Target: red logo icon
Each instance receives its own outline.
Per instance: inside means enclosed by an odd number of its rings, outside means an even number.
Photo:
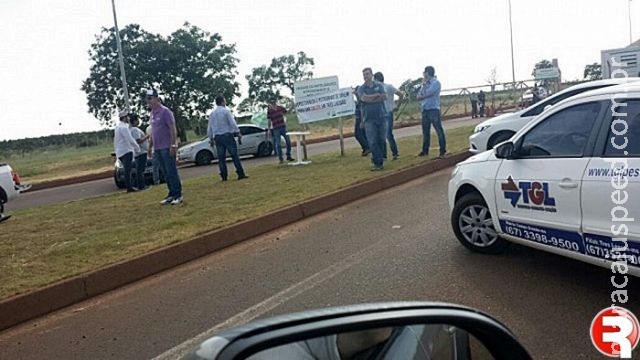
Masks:
[[[640,327],[638,320],[633,313],[624,308],[613,306],[600,311],[591,322],[590,335],[592,342],[599,352],[609,357],[615,357],[623,359],[632,359],[632,351],[637,346],[640,339],[639,333]]]

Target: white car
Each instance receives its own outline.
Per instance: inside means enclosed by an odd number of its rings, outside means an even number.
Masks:
[[[634,221],[634,217],[640,217],[640,82],[594,90],[574,96],[545,111],[518,132],[509,140],[493,149],[473,156],[456,166],[451,175],[448,192],[452,227],[457,238],[466,248],[483,253],[500,253],[512,242],[606,267],[612,266],[612,259],[624,259],[629,266],[629,273],[640,277],[640,221]]]
[[[3,215],[4,209],[4,205],[21,193],[30,189],[30,185],[21,184],[19,175],[7,164],[0,164],[0,221],[8,219],[8,216]]]
[[[555,104],[568,98],[584,92],[604,87],[618,85],[630,82],[640,81],[638,77],[621,78],[591,81],[572,86],[542,100],[525,109],[512,113],[503,114],[485,121],[479,124],[475,127],[474,132],[469,138],[470,146],[469,151],[475,154],[484,151],[492,149],[496,145],[510,138],[536,116],[540,114],[547,108]]]
[[[242,144],[238,144],[238,151],[240,156],[247,155],[253,155],[257,157],[266,157],[272,154],[274,149],[271,136],[268,136],[267,129],[251,124],[239,124],[238,126],[242,135]],[[198,165],[203,165],[210,164],[212,160],[217,159],[216,149],[210,146],[209,139],[206,137],[199,141],[180,147],[177,153],[178,161],[183,162],[194,162]]]

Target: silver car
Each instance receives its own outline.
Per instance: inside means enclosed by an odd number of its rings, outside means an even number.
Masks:
[[[240,133],[242,134],[242,144],[238,144],[238,152],[240,156],[247,155],[253,155],[257,157],[263,157],[270,156],[274,150],[272,138],[268,133],[267,129],[251,124],[239,124]],[[211,147],[208,138],[205,137],[199,141],[188,144],[179,148],[177,153],[178,161],[183,162],[194,162],[198,165],[205,165],[210,164],[213,160],[217,158],[216,149]]]

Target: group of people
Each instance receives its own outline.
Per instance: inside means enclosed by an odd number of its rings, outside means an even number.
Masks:
[[[127,193],[147,189],[144,174],[148,157],[152,158],[155,184],[159,183],[158,173],[162,172],[168,188],[168,194],[160,203],[164,205],[177,205],[183,202],[181,181],[177,168],[176,154],[178,145],[176,124],[173,112],[162,103],[156,89],[149,89],[144,96],[150,111],[150,119],[146,134],[139,127],[138,117],[125,110],[119,113],[119,122],[114,133],[114,146],[116,156],[124,166],[124,181]],[[392,160],[396,160],[399,156],[398,147],[393,134],[394,110],[394,95],[398,95],[401,99],[406,95],[392,85],[384,83],[384,76],[381,72],[373,73],[371,68],[364,68],[363,73],[364,83],[356,88],[355,93],[357,99],[356,114],[355,137],[362,147],[362,156],[371,155],[371,170],[376,171],[382,170],[387,157],[387,140],[391,151]],[[227,107],[224,96],[216,96],[216,107],[209,116],[207,132],[211,147],[216,149],[219,169],[221,181],[228,181],[227,154],[231,157],[239,180],[248,178],[240,160],[237,144],[242,144],[242,135],[234,117]],[[430,131],[432,124],[439,139],[439,159],[446,155],[446,140],[441,121],[440,106],[440,83],[435,75],[435,69],[428,65],[423,71],[423,83],[417,94],[417,99],[421,101],[423,142],[419,156],[428,156],[430,145]],[[291,156],[291,142],[287,132],[285,116],[288,110],[277,104],[274,98],[268,106],[267,117],[269,121],[275,150],[280,163],[294,160]],[[136,186],[132,183],[131,174],[134,162],[136,166]],[[285,140],[285,153],[280,145],[281,137]]]
[[[371,171],[379,171],[384,169],[384,163],[387,159],[387,140],[389,145],[393,161],[399,158],[399,154],[397,144],[393,135],[395,103],[393,95],[398,95],[402,99],[406,94],[389,84],[384,83],[384,77],[381,72],[373,73],[372,69],[367,67],[363,71],[364,83],[356,88],[355,93],[357,99],[355,117],[355,136],[362,149],[362,157],[371,154]],[[422,128],[423,141],[421,150],[418,156],[428,156],[430,147],[430,131],[432,124],[439,140],[439,153],[438,158],[443,158],[446,154],[446,140],[441,121],[440,104],[440,97],[441,85],[435,74],[435,68],[427,65],[423,73],[423,82],[417,94],[417,99],[421,102]]]
[[[147,189],[144,173],[148,157],[152,157],[154,170],[154,183],[159,183],[159,172],[163,173],[169,192],[167,196],[160,203],[164,205],[177,205],[183,202],[181,182],[177,168],[176,156],[177,146],[177,131],[173,112],[163,105],[155,89],[150,89],[145,93],[145,98],[150,111],[150,119],[146,134],[138,128],[139,122],[137,116],[126,110],[119,112],[119,122],[114,131],[114,141],[115,155],[123,165],[124,171],[124,181],[127,193]],[[136,176],[135,187],[132,182],[131,174],[135,157]]]
[[[471,93],[470,98],[472,113],[472,118],[484,117],[485,113],[486,96],[482,89],[480,90],[478,95],[474,92]]]

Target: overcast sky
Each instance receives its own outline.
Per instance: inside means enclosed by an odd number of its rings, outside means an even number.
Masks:
[[[508,14],[508,0],[391,1],[365,0],[319,1],[297,0],[180,0],[116,0],[119,27],[136,22],[149,32],[167,35],[176,30],[186,21],[223,37],[223,42],[237,44],[241,91],[246,94],[246,76],[252,68],[269,62],[274,57],[304,51],[316,60],[315,76],[338,75],[341,88],[362,83],[361,70],[366,65],[384,73],[387,81],[397,86],[406,79],[420,77],[425,65],[433,65],[444,89],[484,84],[493,67],[497,68],[498,82],[511,81],[511,63]],[[0,0],[0,112],[0,140],[100,129],[100,124],[88,111],[85,95],[80,89],[82,81],[88,77],[90,65],[87,52],[101,28],[113,26],[111,0]],[[541,59],[557,58],[565,80],[582,78],[583,65],[600,61],[600,51],[629,45],[628,0],[512,0],[512,9],[516,80],[529,79],[534,64]],[[631,2],[634,41],[640,36],[640,0]]]

